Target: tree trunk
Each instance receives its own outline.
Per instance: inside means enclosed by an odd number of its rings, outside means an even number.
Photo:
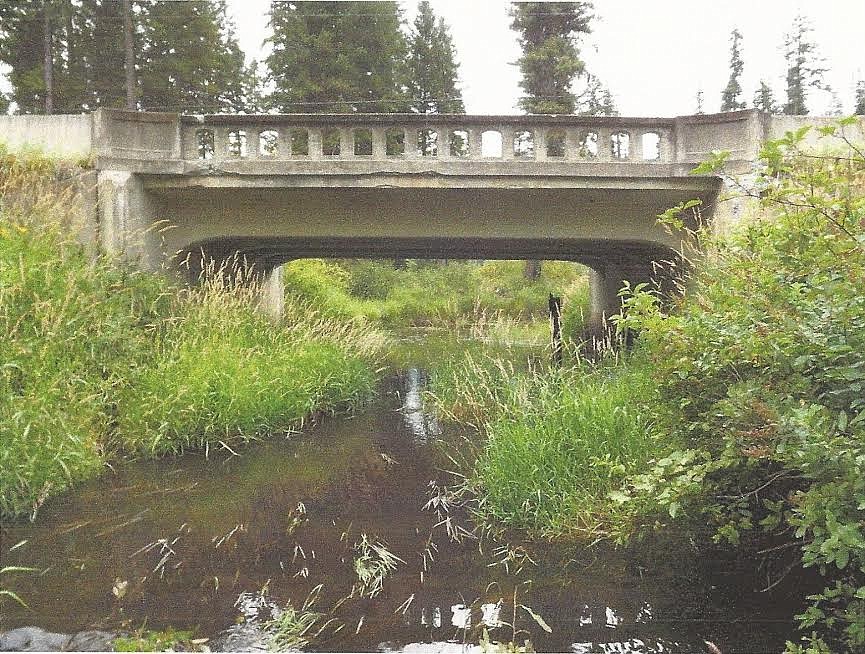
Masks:
[[[541,260],[526,260],[524,268],[524,278],[527,280],[535,281],[539,279],[541,272]]]
[[[135,65],[134,46],[133,17],[131,5],[131,0],[122,0],[123,4],[124,32],[125,70],[126,104],[126,108],[134,111],[136,108],[136,86]]]
[[[44,55],[43,68],[45,91],[45,114],[52,114],[54,110],[54,81],[53,58],[53,50],[52,46],[53,38],[49,2],[46,0],[43,4],[43,28],[44,26],[43,39]]]

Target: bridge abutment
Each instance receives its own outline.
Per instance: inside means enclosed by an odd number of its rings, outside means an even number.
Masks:
[[[164,267],[164,263],[158,219],[159,203],[146,189],[139,175],[125,170],[100,170],[98,176],[98,220],[99,242],[103,251],[110,256],[133,262],[145,270],[154,272]]]

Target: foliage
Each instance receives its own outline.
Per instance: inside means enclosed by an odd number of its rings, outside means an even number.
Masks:
[[[146,2],[141,5],[141,13],[137,16],[140,26],[137,62],[141,108],[154,111],[217,112],[237,112],[245,109],[245,93],[244,82],[250,73],[244,69],[244,56],[238,45],[233,26],[228,19],[225,0],[212,0],[208,2]]]
[[[273,618],[265,624],[265,629],[271,634],[269,646],[270,651],[279,652],[294,652],[303,650],[321,633],[330,621],[320,624],[325,616],[323,613],[314,610],[314,606],[318,599],[322,586],[318,585],[309,594],[301,607],[297,608],[289,601]],[[312,634],[312,629],[319,625],[319,630]]]
[[[859,80],[857,83],[855,93],[855,108],[853,113],[857,115],[865,115],[865,80]]]
[[[0,4],[0,60],[11,67],[12,98],[22,113],[42,113],[45,109],[45,20],[47,12],[51,49],[50,63],[53,76],[53,111],[72,113],[103,107],[125,107],[125,88],[123,76],[118,75],[117,62],[124,61],[123,6],[115,0],[54,0],[48,3],[37,0],[2,0]],[[248,90],[243,88],[243,81],[248,74],[243,65],[243,57],[227,16],[224,0],[209,2],[157,2],[138,0],[132,4],[136,45],[137,94],[141,107],[152,110],[221,111],[239,111],[246,106]]]
[[[309,299],[326,315],[345,317],[361,317],[393,326],[441,324],[471,324],[480,317],[498,313],[514,319],[547,319],[549,293],[564,295],[565,323],[575,335],[579,330],[588,298],[586,270],[577,264],[566,262],[546,262],[538,279],[529,281],[523,278],[521,261],[488,261],[482,264],[467,262],[452,262],[442,265],[411,262],[403,269],[395,269],[390,262],[366,261],[329,262],[322,260],[298,260],[285,265],[284,278],[287,293],[292,297]]]
[[[824,60],[819,56],[816,45],[812,40],[811,34],[813,30],[807,18],[801,15],[797,15],[793,23],[791,32],[786,35],[784,44],[787,69],[786,78],[786,86],[787,100],[783,108],[783,113],[789,115],[808,115],[807,100],[808,94],[811,89],[821,89],[828,90],[828,86],[823,82],[826,71],[822,66]]]
[[[800,616],[802,628],[815,631],[807,651],[860,651],[865,645],[865,420],[865,299],[861,291],[865,277],[865,156],[845,136],[854,120],[819,129],[837,154],[821,156],[805,151],[806,128],[766,144],[761,154],[765,167],[753,185],[739,187],[759,203],[765,214],[725,241],[707,241],[711,252],[690,291],[675,313],[665,314],[651,290],[639,287],[628,294],[619,327],[640,330],[639,355],[651,369],[658,390],[652,409],[661,432],[670,435],[666,453],[613,496],[638,522],[663,524],[673,519],[754,554],[763,549],[769,570],[813,566],[825,579],[826,589],[808,597],[811,606]]]
[[[781,112],[775,99],[774,94],[770,86],[762,79],[759,88],[755,94],[753,102],[753,106],[760,111],[770,114],[777,114]]]
[[[384,580],[397,568],[399,563],[406,563],[401,558],[393,554],[384,543],[370,540],[366,534],[361,534],[361,540],[354,545],[355,556],[354,561],[354,567],[358,580],[352,588],[352,596],[375,598],[383,589]]]
[[[270,20],[272,52],[266,59],[270,81],[275,87],[268,99],[271,108],[287,112],[383,112],[406,111],[408,107],[404,91],[407,44],[400,27],[402,20],[398,2],[318,2],[300,1],[296,2],[272,2],[270,12]]]
[[[740,43],[742,36],[738,29],[734,29],[731,33],[730,39],[731,43],[730,66],[730,77],[727,85],[722,93],[721,105],[720,110],[723,112],[741,110],[746,108],[745,102],[739,99],[742,91],[740,81],[744,66],[741,54]]]
[[[313,414],[350,408],[373,393],[374,379],[371,363],[381,338],[371,328],[323,318],[301,303],[293,303],[284,325],[273,325],[256,310],[254,294],[217,275],[199,288],[183,291],[171,286],[163,277],[139,272],[89,252],[73,238],[82,217],[76,213],[74,188],[81,171],[73,166],[35,155],[12,155],[0,149],[0,328],[5,336],[0,342],[0,517],[34,516],[43,501],[77,482],[98,474],[106,463],[118,456],[176,452],[188,447],[223,446],[296,425]]]
[[[550,113],[571,114],[576,110],[576,98],[571,88],[574,79],[584,73],[585,66],[579,55],[577,43],[580,36],[589,32],[591,2],[523,2],[513,4],[511,9],[512,27],[519,35],[519,42],[524,54],[517,61],[522,77],[520,85],[525,94],[519,101],[520,108],[527,113]]]
[[[408,49],[408,90],[411,101],[411,109],[418,113],[465,113],[461,92],[458,86],[458,65],[456,61],[456,52],[448,27],[443,18],[437,20],[429,2],[422,0],[418,5],[418,11],[409,40]]]
[[[194,632],[185,630],[177,630],[171,627],[163,630],[148,630],[142,627],[129,636],[118,636],[112,643],[114,651],[121,652],[201,651],[205,651],[201,647],[207,639],[196,639]]]

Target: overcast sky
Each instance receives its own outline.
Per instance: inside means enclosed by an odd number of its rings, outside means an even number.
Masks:
[[[704,91],[704,109],[708,112],[719,110],[720,96],[729,75],[729,34],[735,26],[742,32],[745,68],[741,84],[749,106],[761,78],[767,80],[775,90],[776,98],[783,99],[784,64],[781,45],[797,12],[812,19],[815,38],[830,70],[828,80],[837,92],[845,111],[852,111],[855,80],[865,77],[865,0],[821,0],[817,2],[785,0],[596,0],[593,32],[581,45],[589,70],[611,88],[623,116],[670,116],[694,113],[698,88]],[[498,0],[430,0],[435,12],[450,25],[459,57],[463,93],[469,113],[516,113],[519,73],[513,63],[521,54],[507,16],[509,2]],[[268,0],[227,0],[234,15],[242,48],[251,56],[262,57],[261,43],[266,33]],[[833,99],[820,92],[811,100],[812,114],[827,111]],[[403,2],[407,21],[414,19],[416,1]]]
[[[784,63],[781,44],[797,12],[811,18],[815,39],[829,71],[827,78],[846,112],[852,112],[855,82],[865,77],[865,0],[614,0],[596,0],[593,33],[583,40],[581,50],[589,71],[598,76],[611,90],[623,116],[672,116],[694,113],[698,88],[703,90],[705,112],[717,111],[729,73],[729,34],[735,26],[742,32],[745,67],[742,82],[744,97],[749,106],[761,78],[772,86],[779,101],[784,97]],[[450,24],[461,67],[461,84],[468,113],[517,113],[516,100],[520,93],[518,71],[512,64],[520,55],[514,32],[509,29],[508,2],[501,0],[430,0],[435,12]],[[266,54],[261,45],[267,34],[268,0],[228,0],[240,43],[249,58],[262,59]],[[829,94],[819,92],[808,101],[812,114],[825,113],[833,103]],[[407,22],[414,18],[416,1],[402,1]]]

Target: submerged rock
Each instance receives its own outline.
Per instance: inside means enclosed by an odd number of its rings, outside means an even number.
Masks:
[[[80,632],[70,635],[50,632],[38,627],[20,627],[0,634],[0,652],[15,651],[107,651],[112,649],[113,640],[117,637],[114,633],[93,630]]]

